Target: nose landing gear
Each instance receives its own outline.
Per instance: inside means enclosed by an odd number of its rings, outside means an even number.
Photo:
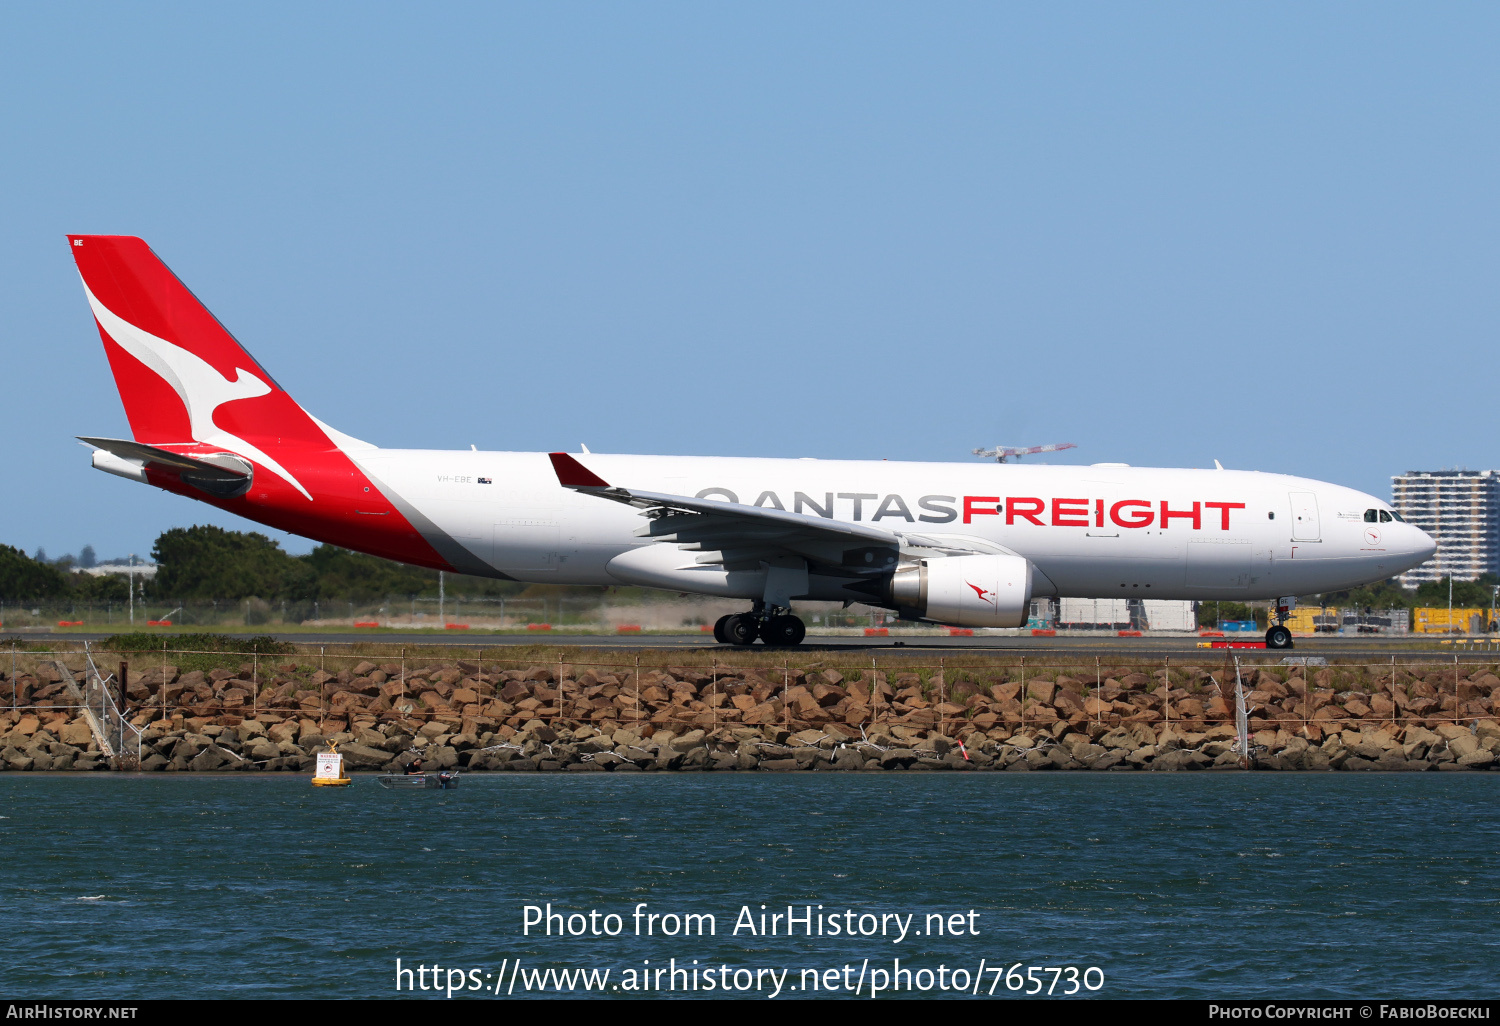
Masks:
[[[790,647],[801,644],[806,634],[805,624],[788,610],[778,606],[766,607],[758,603],[754,611],[723,616],[714,625],[714,638],[719,643],[739,646],[750,645],[759,637],[767,646]]]
[[[1290,649],[1294,647],[1292,635],[1289,629],[1284,625],[1291,609],[1295,604],[1295,599],[1290,597],[1280,599],[1272,610],[1273,622],[1266,634],[1266,648],[1271,649]]]

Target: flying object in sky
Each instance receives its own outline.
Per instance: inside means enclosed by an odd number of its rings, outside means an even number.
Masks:
[[[993,458],[1000,463],[1006,463],[1011,457],[1019,460],[1022,456],[1072,449],[1078,447],[1073,443],[1056,443],[1044,445],[1025,447],[998,446],[991,449],[977,448],[972,450],[972,454],[978,456],[986,458]]]
[[[1116,463],[1056,466],[388,449],[346,435],[303,410],[138,237],[74,235],[68,238],[131,427],[132,440],[86,437],[97,469],[183,495],[288,532],[410,564],[493,578],[575,585],[634,585],[746,600],[747,611],[720,619],[714,636],[725,643],[798,645],[806,629],[792,609],[799,600],[840,600],[887,608],[910,620],[974,627],[1013,627],[1026,623],[1032,598],[1047,596],[1248,600],[1336,590],[1387,579],[1430,558],[1436,543],[1379,499],[1336,484],[1259,472],[1138,468]],[[1268,646],[1291,647],[1291,636],[1279,618],[1266,633]],[[999,457],[1067,448],[1059,445],[982,452]]]

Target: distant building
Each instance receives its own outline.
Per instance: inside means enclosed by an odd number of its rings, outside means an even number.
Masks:
[[[128,564],[120,563],[109,563],[86,567],[74,568],[79,572],[86,573],[93,576],[116,575],[132,575],[137,578],[147,579],[154,578],[158,570],[158,564],[136,563],[133,567]]]
[[[1398,582],[1407,589],[1451,575],[1454,580],[1473,580],[1485,573],[1500,573],[1500,471],[1440,470],[1393,476],[1393,505],[1405,520],[1423,529],[1437,541],[1437,552],[1431,560],[1401,575]]]

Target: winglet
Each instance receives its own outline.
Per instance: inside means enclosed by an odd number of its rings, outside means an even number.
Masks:
[[[548,454],[561,485],[570,488],[610,488],[609,484],[590,471],[569,454],[560,452]]]

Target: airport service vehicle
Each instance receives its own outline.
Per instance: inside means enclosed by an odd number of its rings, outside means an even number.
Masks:
[[[280,530],[406,563],[491,578],[576,585],[632,585],[747,600],[748,611],[720,619],[714,637],[730,644],[798,645],[806,629],[792,609],[799,600],[838,600],[889,608],[907,620],[968,627],[1014,627],[1024,624],[1035,596],[1249,600],[1336,590],[1384,580],[1425,561],[1436,551],[1434,541],[1379,499],[1339,485],[1255,471],[1138,468],[1116,463],[1074,466],[933,463],[388,449],[350,437],[304,411],[138,237],[68,236],[134,438],[87,438],[95,468],[204,502]],[[1267,645],[1291,647],[1282,601]]]

